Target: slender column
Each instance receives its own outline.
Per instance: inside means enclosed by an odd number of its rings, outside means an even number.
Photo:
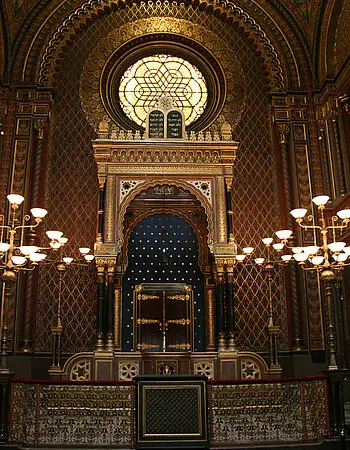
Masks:
[[[107,333],[106,350],[111,351],[115,348],[113,346],[114,320],[114,264],[108,264],[107,275],[107,288],[108,292],[107,297],[107,309],[108,313],[107,320]]]
[[[229,350],[233,351],[236,350],[235,333],[235,310],[234,287],[234,261],[233,261],[227,265],[226,291],[227,313],[227,330],[229,342]]]
[[[321,280],[324,284],[326,306],[327,316],[327,323],[328,329],[327,338],[328,344],[327,348],[328,354],[328,370],[337,370],[338,368],[336,360],[336,346],[335,329],[334,320],[333,287],[334,282],[335,278],[333,271],[326,269],[321,273]]]
[[[289,292],[291,304],[292,326],[292,347],[294,351],[299,351],[303,348],[303,343],[301,319],[301,313],[298,292],[297,267],[293,264],[288,265],[289,275]],[[288,123],[278,123],[277,127],[281,160],[281,167],[282,181],[284,197],[284,203],[287,212],[293,209],[291,186],[291,179],[288,146],[288,140],[290,133],[290,127]],[[291,214],[286,214],[286,228],[293,229],[293,222]]]
[[[33,352],[33,339],[36,305],[35,303],[38,283],[38,270],[26,272],[25,295],[23,296],[22,319],[22,334],[20,344],[20,349],[25,352]],[[45,136],[44,133],[47,126],[47,119],[35,120],[34,125],[36,129],[36,135],[32,176],[31,191],[31,207],[43,206],[40,203],[41,198],[42,172],[43,168]],[[37,229],[35,228],[27,232],[27,245],[34,245],[39,244],[38,240]]]
[[[226,206],[227,222],[228,243],[234,243],[233,222],[232,200],[231,190],[232,186],[232,179],[227,179],[226,177],[225,181],[226,189],[225,194],[226,192]]]
[[[7,334],[8,328],[8,311],[10,299],[11,295],[14,295],[15,289],[15,276],[12,272],[8,271],[9,278],[4,281],[5,286],[3,292],[2,302],[1,307],[2,305],[1,330],[1,341],[0,364],[0,373],[10,373],[8,366],[7,360],[8,342]]]
[[[331,116],[331,121],[334,139],[335,155],[337,163],[337,182],[339,190],[339,195],[346,195],[346,181],[344,167],[344,162],[342,153],[341,149],[339,132],[338,115],[336,110],[333,110]]]
[[[207,310],[207,351],[211,351],[215,350],[215,329],[214,325],[215,321],[215,310],[214,293],[214,289],[210,286],[206,291],[207,306],[206,310]]]
[[[217,331],[217,344],[218,350],[224,350],[225,346],[224,311],[224,282],[225,284],[224,275],[224,269],[223,265],[218,265],[217,263],[216,270],[215,278],[216,286],[216,309],[217,315],[216,319]]]
[[[105,264],[97,259],[97,274],[98,284],[97,295],[98,299],[97,318],[97,339],[95,351],[103,351],[104,344],[103,339],[103,319],[105,296]]]
[[[105,185],[106,177],[102,176],[99,176],[99,200],[98,221],[97,240],[98,244],[104,242],[104,232],[103,234],[104,226],[104,219],[105,197]]]

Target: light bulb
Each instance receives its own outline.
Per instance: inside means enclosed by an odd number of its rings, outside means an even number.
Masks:
[[[36,253],[38,251],[39,247],[35,246],[20,246],[19,248],[22,254],[26,256],[31,255],[29,254]]]
[[[25,257],[21,256],[12,256],[12,262],[16,265],[21,265],[26,264],[24,263],[28,260]]]
[[[49,238],[49,239],[54,240],[58,240],[63,234],[63,232],[52,230],[48,231],[46,233]]]
[[[348,209],[341,210],[337,212],[338,217],[342,219],[342,220],[347,219],[349,219],[350,217],[350,208],[346,208]]]
[[[79,248],[80,253],[83,255],[85,255],[89,253],[90,249],[91,248],[87,248],[81,247],[83,248]]]
[[[343,250],[346,245],[346,243],[344,242],[334,242],[329,244],[328,245],[329,249],[333,252],[339,252]]]
[[[68,242],[68,238],[64,237],[60,237],[58,240],[59,243],[63,245],[67,243]]]
[[[318,206],[325,205],[329,200],[329,196],[325,195],[319,195],[321,196],[317,196],[312,199],[313,203]]]
[[[293,253],[296,254],[300,253],[304,250],[303,249],[302,247],[293,247],[292,250]]]
[[[272,244],[273,240],[273,238],[263,238],[262,241],[265,245],[268,245]]]
[[[42,253],[33,253],[29,255],[29,259],[33,262],[39,262],[43,260],[47,257],[47,255]]]
[[[343,251],[347,254],[349,255],[350,253],[350,246],[347,246],[343,248]]]
[[[9,194],[7,197],[10,203],[15,205],[19,205],[24,201],[24,197],[20,195],[14,194]]]
[[[254,260],[257,265],[262,265],[264,263],[265,259],[266,258],[257,258]]]
[[[282,255],[281,258],[283,261],[287,262],[291,260],[292,256],[293,255],[287,254],[286,255]]]
[[[60,248],[62,244],[58,242],[52,241],[51,243],[50,241],[50,246],[55,250],[56,250]]]
[[[71,257],[64,257],[63,260],[66,264],[70,264],[73,260],[73,258]]]
[[[292,234],[292,231],[290,230],[278,230],[280,231],[276,231],[275,233],[278,238],[282,240],[288,239]]]
[[[299,262],[303,262],[307,260],[308,259],[308,255],[307,254],[302,252],[303,253],[298,253],[294,254],[294,259]]]
[[[307,209],[302,208],[298,208],[290,211],[290,214],[296,219],[302,218],[306,215],[307,211]]]
[[[317,265],[321,265],[323,263],[324,259],[324,257],[322,256],[314,256],[311,260],[312,264]]]
[[[345,262],[349,255],[344,253],[338,253],[340,254],[336,254],[332,255],[333,259],[338,262]]]
[[[236,257],[237,261],[242,262],[246,257],[246,255],[244,254],[240,254],[236,255]]]
[[[309,255],[314,255],[318,252],[319,248],[318,246],[305,246],[304,248],[303,246],[303,251]]]
[[[254,251],[254,248],[252,247],[245,247],[244,249],[243,247],[243,252],[249,255],[250,254]]]
[[[90,254],[88,254],[84,256],[85,260],[88,260],[86,261],[90,262],[94,259],[94,255]]]
[[[33,217],[42,219],[44,217],[47,215],[48,211],[44,209],[40,208],[33,208],[30,210],[33,216]]]
[[[6,243],[0,242],[0,252],[3,253],[9,250],[10,246],[10,244]]]
[[[275,243],[274,245],[273,243],[273,248],[277,251],[279,251],[283,249],[284,245],[283,243]]]

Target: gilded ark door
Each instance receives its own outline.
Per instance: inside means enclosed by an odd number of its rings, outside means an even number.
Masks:
[[[133,302],[134,306],[134,350],[141,351],[172,352],[170,351],[182,352],[191,351],[193,347],[193,292],[190,286],[179,283],[150,283],[137,286],[134,292],[134,298]]]

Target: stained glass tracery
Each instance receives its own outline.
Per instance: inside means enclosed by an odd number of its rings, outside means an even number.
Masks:
[[[144,127],[148,111],[157,106],[158,99],[163,96],[170,96],[173,100],[174,106],[182,110],[185,117],[185,124],[188,125],[197,119],[203,112],[206,106],[208,94],[205,78],[199,70],[188,61],[176,56],[161,54],[144,57],[137,61],[124,72],[119,84],[119,97],[121,106],[124,112],[131,120]]]

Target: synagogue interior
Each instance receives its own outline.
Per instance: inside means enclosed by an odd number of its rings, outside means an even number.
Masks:
[[[350,0],[2,0],[0,8],[0,444],[13,448],[255,448],[288,448],[346,449],[350,442],[350,164]]]

